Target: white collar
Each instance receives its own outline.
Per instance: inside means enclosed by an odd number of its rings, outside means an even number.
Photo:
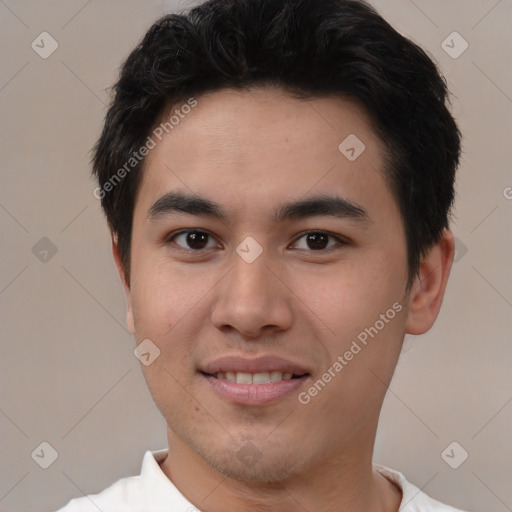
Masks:
[[[144,455],[140,477],[143,488],[147,508],[153,512],[161,511],[163,503],[173,503],[173,512],[191,512],[191,504],[182,494],[162,470],[159,464],[168,456],[168,448],[152,452],[148,450]],[[401,473],[379,464],[373,463],[373,469],[398,486],[403,495],[399,510],[401,512],[442,512],[462,512],[431,499],[417,487],[406,480],[405,476]]]

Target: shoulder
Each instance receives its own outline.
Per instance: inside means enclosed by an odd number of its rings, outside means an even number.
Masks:
[[[98,494],[92,494],[72,500],[57,512],[103,512],[139,512],[146,510],[153,512],[188,511],[193,508],[189,502],[166,476],[159,465],[166,457],[168,453],[167,448],[153,452],[147,450],[143,459],[140,475],[122,478]]]
[[[96,512],[101,509],[104,512],[126,512],[143,509],[143,496],[140,484],[140,476],[134,476],[121,479],[97,494],[90,494],[86,496],[70,500],[65,506],[56,512]]]
[[[70,500],[66,505],[56,512],[98,512],[99,509],[103,512],[130,512],[143,510],[147,509],[146,503],[147,493],[153,491],[155,477],[160,470],[158,463],[166,454],[166,450],[162,450],[154,452],[147,450],[144,455],[140,475],[121,478],[98,494],[91,494]]]
[[[406,480],[403,474],[399,472],[378,464],[373,464],[373,468],[389,480],[395,484],[401,489],[403,497],[400,506],[400,512],[465,512],[448,505],[435,500],[427,495],[414,485]]]

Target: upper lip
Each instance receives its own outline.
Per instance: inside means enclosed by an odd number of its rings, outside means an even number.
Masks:
[[[310,372],[302,365],[280,357],[274,356],[261,356],[257,358],[250,359],[237,356],[224,356],[203,365],[200,370],[209,374],[215,374],[221,372],[238,372],[257,373],[277,371],[285,373],[291,373],[297,375],[302,375]]]

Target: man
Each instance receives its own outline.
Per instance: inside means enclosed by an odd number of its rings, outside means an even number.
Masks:
[[[97,190],[112,233],[113,253],[127,297],[127,323],[137,342],[143,372],[153,398],[168,425],[168,450],[146,452],[140,476],[122,479],[99,494],[73,500],[60,511],[275,511],[426,512],[455,510],[428,497],[398,472],[371,462],[379,415],[406,333],[418,335],[430,330],[440,309],[454,253],[454,241],[448,223],[460,150],[460,133],[447,108],[447,89],[436,67],[421,49],[399,34],[366,3],[346,0],[210,0],[183,14],[168,15],[157,21],[124,63],[93,159]]]

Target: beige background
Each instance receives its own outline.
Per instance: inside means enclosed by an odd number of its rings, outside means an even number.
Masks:
[[[177,7],[174,1],[113,0],[0,0],[0,78],[1,158],[0,223],[2,243],[0,273],[1,352],[0,363],[0,511],[51,511],[63,505],[71,498],[99,491],[121,477],[139,473],[144,450],[166,447],[165,424],[146,390],[137,359],[133,355],[134,343],[124,324],[124,299],[111,256],[108,233],[89,176],[89,151],[99,134],[108,98],[106,90],[115,80],[119,65],[156,17]],[[463,161],[458,175],[456,219],[453,227],[459,250],[441,315],[432,331],[421,337],[408,337],[384,407],[374,460],[404,472],[411,481],[435,498],[472,511],[501,512],[512,510],[512,371],[512,296],[511,235],[512,202],[503,193],[511,186],[512,80],[512,2],[508,0],[375,0],[371,3],[401,32],[422,45],[437,60],[454,94],[452,107],[465,135]],[[440,456],[444,449],[456,440],[470,455],[458,469],[451,469]],[[30,46],[42,31],[48,31],[60,46],[48,59],[42,59]],[[45,471],[30,456],[43,440],[53,445],[59,456]],[[468,50],[455,60],[440,45],[455,30],[470,44]],[[44,263],[31,250],[42,237],[50,239],[58,251]]]

